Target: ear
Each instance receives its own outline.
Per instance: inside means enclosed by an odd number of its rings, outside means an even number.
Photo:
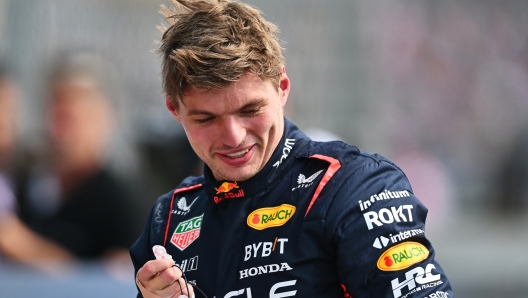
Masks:
[[[287,101],[290,90],[290,81],[286,73],[285,66],[281,66],[281,76],[279,80],[279,94],[281,102],[281,106],[283,109]]]
[[[166,95],[166,106],[169,111],[178,122],[181,122],[179,114],[178,109],[172,102],[172,100],[170,96],[168,95]]]

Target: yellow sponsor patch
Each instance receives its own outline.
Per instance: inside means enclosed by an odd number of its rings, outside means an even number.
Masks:
[[[275,207],[271,207],[261,208],[256,210],[249,214],[247,218],[247,224],[251,227],[258,230],[262,230],[267,228],[281,226],[285,224],[295,213],[296,207],[288,204],[284,204]]]
[[[414,242],[405,242],[390,248],[384,252],[378,260],[377,265],[378,268],[383,271],[396,271],[404,269],[422,261],[428,257],[429,253],[428,249],[420,243]]]

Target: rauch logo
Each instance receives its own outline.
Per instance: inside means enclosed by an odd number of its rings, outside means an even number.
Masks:
[[[171,243],[183,251],[186,248],[199,237],[200,233],[201,223],[202,225],[203,213],[201,216],[195,217],[185,221],[180,222],[176,228],[171,238]]]
[[[383,271],[396,271],[404,269],[409,267],[417,263],[422,261],[428,257],[429,253],[428,249],[420,243],[414,242],[405,242],[390,248],[382,254],[377,263],[378,268]]]
[[[288,204],[284,204],[275,207],[271,207],[261,208],[256,210],[249,214],[247,218],[247,224],[251,227],[258,230],[262,230],[267,228],[281,226],[285,224],[295,213],[296,207]]]

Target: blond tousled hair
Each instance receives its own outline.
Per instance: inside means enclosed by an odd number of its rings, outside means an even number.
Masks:
[[[166,94],[171,97],[172,104],[178,107],[178,102],[183,100],[184,91],[190,86],[199,89],[225,88],[231,83],[237,81],[245,71],[258,75],[262,79],[269,79],[278,87],[282,67],[284,63],[281,46],[277,35],[278,27],[263,18],[260,11],[246,4],[224,0],[195,1],[191,0],[170,0],[173,8],[161,7],[161,12],[168,24],[159,28],[163,33],[158,51],[162,58],[162,72],[163,88]]]

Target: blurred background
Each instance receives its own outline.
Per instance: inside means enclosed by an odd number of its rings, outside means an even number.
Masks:
[[[484,1],[470,0],[420,1],[407,0],[359,1],[341,0],[248,0],[280,27],[292,89],[285,113],[314,138],[339,138],[366,151],[379,153],[395,161],[407,173],[415,192],[429,209],[427,234],[437,251],[437,258],[451,280],[457,297],[528,297],[528,256],[524,248],[528,246],[528,6],[525,0]],[[155,27],[163,21],[157,10],[164,0],[0,0],[0,245],[0,297],[29,297],[38,291],[40,297],[134,297],[133,271],[124,250],[139,236],[150,205],[160,195],[175,187],[185,175],[199,174],[201,166],[187,142],[181,127],[166,110],[161,86],[159,61],[155,51],[160,34]],[[108,199],[91,200],[103,195],[91,192],[98,187],[113,195]],[[90,234],[103,235],[91,240]],[[64,222],[75,223],[65,228]]]

